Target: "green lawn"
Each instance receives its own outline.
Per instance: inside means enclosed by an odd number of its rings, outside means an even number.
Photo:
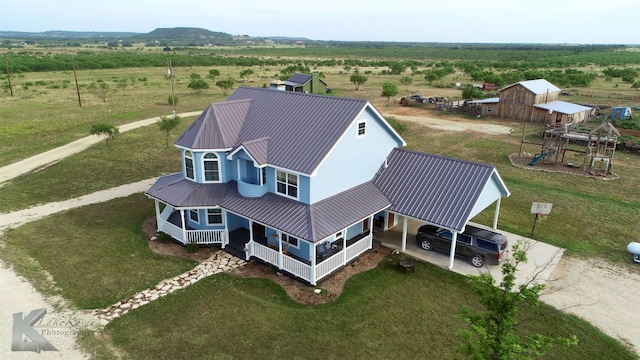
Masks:
[[[194,261],[154,254],[148,249],[146,236],[141,231],[143,222],[155,215],[154,204],[143,195],[133,195],[124,199],[73,209],[6,232],[3,239],[4,246],[0,256],[3,260],[13,264],[18,273],[33,281],[36,287],[48,294],[59,294],[81,309],[103,308],[156,284],[162,280],[190,270],[195,265]],[[51,275],[50,280],[45,273]]]
[[[243,359],[247,358],[286,359],[452,359],[459,343],[455,332],[465,325],[458,316],[461,306],[473,306],[476,296],[469,288],[463,276],[423,263],[417,263],[415,274],[398,271],[396,255],[391,255],[376,269],[356,276],[349,280],[343,295],[333,303],[316,307],[301,305],[289,299],[283,289],[268,280],[239,278],[225,274],[213,276],[190,287],[137,310],[110,323],[101,335],[109,337],[116,347],[135,359]],[[634,359],[635,355],[585,322],[571,315],[558,314],[527,323],[522,334],[533,332],[555,335],[576,335],[581,343],[577,347],[554,349],[545,359]],[[554,309],[544,306],[536,310],[538,315],[555,313]],[[527,309],[524,314],[531,315],[534,311]]]

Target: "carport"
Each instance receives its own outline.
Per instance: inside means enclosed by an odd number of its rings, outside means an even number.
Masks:
[[[501,198],[510,196],[509,192],[494,166],[490,165],[400,149],[394,149],[373,181],[390,200],[393,205],[386,211],[403,216],[402,239],[401,251],[406,251],[408,220],[412,219],[450,230],[453,235],[448,268],[452,270],[455,257],[457,234],[463,232],[467,224],[472,218],[491,205],[496,204],[492,229],[497,229]]]

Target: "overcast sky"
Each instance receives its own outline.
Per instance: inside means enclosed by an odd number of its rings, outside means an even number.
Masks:
[[[110,31],[147,33],[157,28],[195,27],[237,35],[303,37],[315,40],[483,43],[559,43],[582,44],[640,44],[640,0],[420,0],[296,0],[58,0],[0,0],[0,31],[42,32],[52,30],[79,31]]]

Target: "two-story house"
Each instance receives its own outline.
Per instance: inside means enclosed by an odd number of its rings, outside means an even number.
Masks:
[[[382,231],[397,224],[399,217],[410,217],[460,232],[473,216],[497,200],[496,221],[500,198],[510,195],[493,166],[398,149],[406,143],[367,100],[325,96],[268,89],[240,87],[225,101],[211,104],[174,143],[182,152],[182,172],[161,177],[146,193],[155,201],[158,230],[170,235],[179,243],[218,244],[229,251],[234,249],[247,259],[257,258],[314,285],[332,272],[353,260],[372,247],[374,224]],[[406,244],[406,230],[402,240]]]

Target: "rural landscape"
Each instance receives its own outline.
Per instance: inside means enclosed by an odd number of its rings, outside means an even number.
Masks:
[[[529,211],[533,202],[553,203],[553,211],[536,225],[534,239],[564,249],[563,268],[579,263],[612,282],[617,278],[640,279],[640,266],[634,263],[626,245],[640,240],[640,47],[613,45],[575,45],[334,42],[287,38],[253,38],[189,28],[158,29],[148,34],[120,33],[88,38],[67,32],[50,36],[0,32],[0,50],[3,67],[0,96],[0,169],[91,135],[107,135],[87,149],[0,183],[0,215],[11,213],[181,171],[181,157],[173,142],[210,103],[223,101],[239,87],[267,88],[298,73],[314,74],[326,84],[324,95],[368,100],[407,143],[406,149],[494,165],[512,195],[502,200],[498,229],[529,238],[535,215]],[[464,339],[459,334],[469,327],[461,315],[463,307],[480,311],[479,297],[465,276],[419,260],[410,276],[398,269],[399,253],[388,251],[381,255],[376,267],[349,276],[339,297],[313,304],[297,302],[273,277],[243,276],[242,271],[221,272],[131,311],[104,324],[77,327],[77,347],[91,359],[240,359],[393,358],[453,359],[463,356]],[[16,227],[0,228],[0,260],[41,292],[54,309],[86,313],[109,306],[194,268],[202,259],[180,246],[176,257],[153,252],[145,228],[156,215],[153,202],[141,192],[130,196],[68,210]],[[442,103],[460,104],[499,96],[498,90],[517,82],[544,78],[562,90],[562,100],[596,109],[580,128],[595,128],[608,120],[620,133],[610,176],[604,177],[558,165],[515,166],[509,157],[522,156],[524,164],[541,152],[541,134],[550,124],[482,115],[475,112],[460,113]],[[637,334],[611,333],[566,309],[555,309],[541,297],[539,306],[524,305],[518,315],[518,336],[540,335],[560,339],[576,338],[577,345],[554,344],[544,359],[638,359]],[[566,163],[583,165],[584,144],[571,142]],[[295,282],[295,290],[308,296],[324,297],[322,281],[315,287]],[[488,227],[493,223],[495,205],[470,220]],[[630,309],[628,292],[638,294],[637,288],[619,289],[620,309]],[[610,119],[612,108],[627,107],[634,113],[627,119]],[[155,123],[176,114],[180,121],[165,131]],[[510,129],[509,133],[493,134],[476,130],[493,125]],[[598,308],[578,297],[568,308]],[[126,124],[154,118],[149,125],[125,131]],[[461,125],[462,131],[431,126],[439,121]],[[207,257],[217,249],[203,248],[193,251]],[[414,94],[434,101],[407,102]],[[153,242],[177,245],[163,235]]]

